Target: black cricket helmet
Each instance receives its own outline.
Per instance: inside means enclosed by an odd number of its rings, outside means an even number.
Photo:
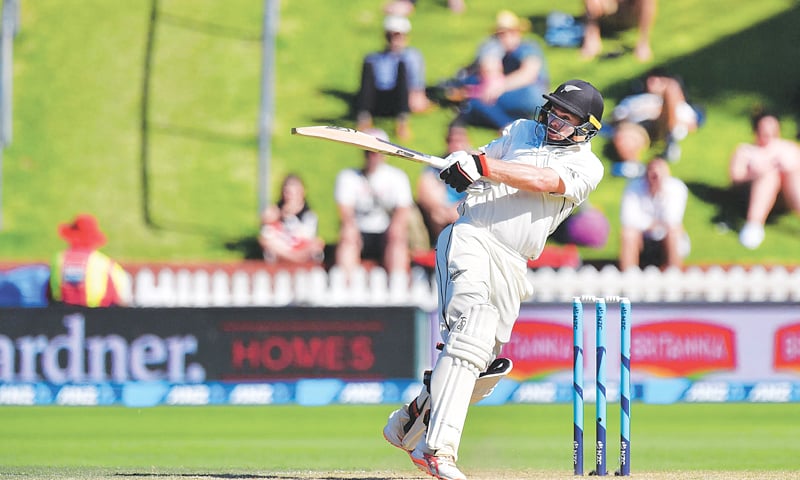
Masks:
[[[578,117],[581,121],[582,125],[574,125],[576,131],[564,142],[573,143],[572,138],[578,136],[586,137],[583,141],[587,141],[597,134],[602,126],[601,122],[604,109],[604,102],[601,93],[591,84],[582,80],[574,79],[565,82],[557,87],[552,93],[542,95],[548,101],[543,107],[538,120],[546,124],[546,117],[553,105]]]

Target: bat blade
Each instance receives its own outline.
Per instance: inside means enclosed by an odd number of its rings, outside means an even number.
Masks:
[[[407,148],[357,130],[338,126],[308,126],[292,128],[291,134],[322,139],[358,147],[364,150],[372,151],[429,165],[440,169],[447,166],[447,162],[442,158],[433,156]]]

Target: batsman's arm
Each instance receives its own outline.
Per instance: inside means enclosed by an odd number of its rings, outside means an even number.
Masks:
[[[440,178],[460,193],[481,177],[499,183],[503,183],[518,189],[533,192],[540,192],[562,194],[566,192],[566,185],[558,173],[553,169],[546,167],[542,168],[531,165],[510,162],[489,157],[479,151],[474,152],[458,151],[449,155],[445,160],[449,162],[448,166],[440,172]]]
[[[489,174],[488,179],[496,182],[503,183],[518,189],[527,191],[563,194],[566,189],[565,183],[556,171],[547,167],[538,167],[531,165],[516,163],[495,159],[490,157],[486,157],[486,161],[489,168]]]

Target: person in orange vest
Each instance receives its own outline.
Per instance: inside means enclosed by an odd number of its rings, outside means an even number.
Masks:
[[[69,245],[68,249],[58,252],[51,263],[50,294],[53,302],[90,307],[125,306],[131,304],[131,284],[128,273],[120,265],[98,250],[102,246],[106,243],[106,237],[99,228],[96,218],[89,214],[78,214],[72,223],[59,225],[58,233]]]

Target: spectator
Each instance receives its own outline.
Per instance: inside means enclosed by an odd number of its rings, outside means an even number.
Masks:
[[[617,158],[622,162],[611,172],[618,176],[634,177],[641,175],[645,168],[641,164],[645,153],[654,142],[664,142],[663,156],[670,161],[678,161],[681,153],[679,143],[691,132],[697,129],[701,120],[700,111],[688,103],[681,81],[676,77],[660,69],[652,69],[642,79],[643,92],[625,96],[612,112],[612,123],[614,127],[611,142]]]
[[[525,39],[524,35],[530,28],[529,22],[520,18],[511,11],[503,10],[497,14],[494,34],[480,45],[475,62],[462,72],[463,82],[466,86],[464,94],[467,98],[462,104],[458,120],[462,123],[492,128],[499,131],[516,119],[533,117],[537,108],[543,104],[543,95],[549,91],[549,76],[543,52],[539,44],[532,40]]]
[[[601,31],[606,29],[617,30],[626,30],[634,27],[638,28],[638,39],[634,48],[634,55],[639,61],[644,62],[651,60],[653,56],[650,41],[651,31],[656,18],[657,0],[585,0],[586,23],[581,53],[584,58],[592,59],[601,53],[602,49]]]
[[[439,169],[432,167],[426,167],[420,175],[417,185],[417,202],[420,208],[429,236],[430,244],[435,245],[439,234],[445,226],[455,221],[459,215],[456,207],[466,195],[466,192],[457,192],[451,187],[442,182],[439,177]],[[468,151],[472,149],[466,127],[457,123],[451,123],[448,128],[446,138],[446,150],[442,158],[458,150]]]
[[[78,214],[71,224],[61,224],[58,229],[58,233],[69,245],[67,249],[56,254],[51,265],[50,296],[53,301],[69,305],[92,307],[126,306],[131,304],[131,282],[128,274],[120,265],[98,250],[106,243],[106,237],[99,228],[96,218],[89,214]]]
[[[688,255],[690,248],[689,238],[683,226],[683,221],[688,195],[688,187],[679,179],[671,176],[669,165],[663,158],[657,157],[648,163],[644,177],[631,180],[623,191],[621,202],[621,225],[622,229],[619,264],[620,270],[647,265],[656,265],[664,269],[671,267],[680,267],[684,258]]]
[[[392,117],[396,118],[396,133],[398,138],[405,139],[410,138],[409,116],[411,112],[422,112],[430,106],[425,91],[425,66],[423,56],[416,48],[408,46],[408,35],[411,29],[411,23],[407,18],[400,16],[387,16],[383,23],[386,45],[382,51],[370,53],[363,59],[360,86],[356,101],[357,129],[362,130],[372,127],[373,116]]]
[[[308,206],[306,198],[305,187],[300,177],[294,174],[288,174],[282,182],[280,198],[277,203],[266,208],[261,217],[262,224],[258,240],[262,248],[264,259],[269,262],[285,262],[294,263],[321,262],[323,258],[324,242],[317,236],[318,226],[318,218],[315,212]]]
[[[400,169],[385,163],[385,156],[379,153],[365,151],[363,169],[347,168],[336,176],[334,195],[341,222],[339,240],[336,250],[336,265],[347,271],[353,270],[364,259],[378,261],[389,273],[407,270],[410,264],[407,229],[413,200],[408,176]],[[370,128],[367,133],[389,141],[385,131]]]
[[[735,186],[742,185],[749,189],[749,198],[745,224],[739,235],[740,243],[748,249],[757,249],[765,237],[764,225],[780,194],[784,195],[783,199],[795,212],[800,213],[800,146],[795,142],[781,138],[779,119],[773,114],[761,112],[755,114],[752,119],[752,128],[754,135],[753,143],[741,144],[735,150],[730,161],[730,179]]]

